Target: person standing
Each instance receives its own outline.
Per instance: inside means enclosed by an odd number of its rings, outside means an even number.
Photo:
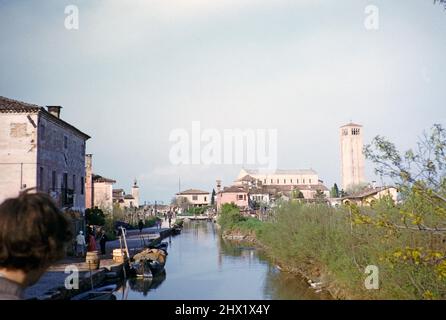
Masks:
[[[85,248],[86,244],[85,237],[83,234],[83,231],[79,231],[79,233],[76,238],[76,256],[80,257],[78,256],[84,257],[85,255]]]
[[[168,216],[169,228],[171,228],[172,214],[172,213],[169,209]]]
[[[142,220],[140,218],[138,225],[138,227],[141,234],[144,227],[144,224]]]
[[[105,230],[102,230],[101,233],[100,239],[99,241],[101,250],[101,254],[104,255],[106,254],[106,243],[108,240],[108,238],[105,232]]]
[[[94,234],[91,232],[88,237],[88,246],[87,251],[91,252],[93,251],[97,251],[97,249],[96,240]]]

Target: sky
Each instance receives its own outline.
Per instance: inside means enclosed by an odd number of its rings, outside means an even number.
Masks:
[[[0,95],[40,105],[63,105],[61,117],[92,137],[87,144],[87,152],[93,154],[94,173],[118,180],[114,187],[129,190],[133,180],[137,179],[143,201],[168,203],[179,189],[194,188],[212,191],[218,178],[227,186],[235,180],[243,164],[228,165],[172,164],[168,156],[173,144],[168,138],[175,128],[191,131],[193,121],[199,121],[202,129],[277,129],[277,167],[284,169],[315,169],[327,187],[340,182],[339,126],[352,121],[363,125],[364,142],[368,144],[375,135],[386,136],[403,150],[414,146],[419,136],[435,123],[446,124],[446,10],[428,0],[361,1],[279,0],[91,0],[0,1]],[[70,30],[65,27],[66,5],[75,5],[79,10],[79,30]],[[370,4],[379,9],[379,29],[366,29],[364,22],[370,14],[365,10]],[[375,180],[372,163],[366,162],[367,180]]]

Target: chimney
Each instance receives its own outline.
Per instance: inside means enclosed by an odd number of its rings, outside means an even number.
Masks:
[[[221,191],[221,180],[216,180],[217,184],[217,193]]]
[[[47,106],[48,112],[54,116],[58,118],[60,118],[60,111],[62,107],[60,106]]]

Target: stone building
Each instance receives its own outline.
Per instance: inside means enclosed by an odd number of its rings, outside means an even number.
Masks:
[[[398,202],[398,189],[394,187],[390,186],[384,186],[380,187],[369,187],[357,192],[353,194],[348,195],[340,199],[344,204],[352,203],[363,206],[372,205],[377,201],[385,197],[390,197],[394,202]]]
[[[117,204],[118,205],[122,208],[139,208],[140,206],[140,202],[139,187],[137,184],[137,180],[135,179],[133,185],[131,189],[131,194],[126,194],[124,190],[125,189],[114,189],[112,190],[112,194],[113,204]]]
[[[363,134],[362,125],[350,123],[340,127],[340,143],[341,165],[341,174],[342,188],[346,190],[356,185],[362,185],[365,181],[364,165],[363,142]]]
[[[239,185],[234,185],[236,186],[225,187],[221,190],[218,190],[216,195],[217,211],[220,211],[222,206],[225,204],[229,204],[234,203],[242,212],[249,211],[250,200],[248,187]]]
[[[110,212],[113,208],[113,185],[116,181],[93,173],[92,181],[93,179],[93,206]]]
[[[0,202],[9,197],[17,196],[20,191],[29,188],[34,188],[42,192],[49,193],[60,207],[66,211],[83,213],[85,209],[85,158],[86,142],[90,137],[72,125],[63,120],[60,116],[61,106],[48,106],[47,108],[3,97],[0,98]]]
[[[210,203],[210,193],[206,191],[195,189],[189,189],[184,191],[183,191],[176,194],[176,199],[183,198],[187,199],[188,203],[189,203],[194,207],[199,207],[208,206]]]

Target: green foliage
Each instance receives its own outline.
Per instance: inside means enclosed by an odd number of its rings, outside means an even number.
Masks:
[[[368,184],[366,183],[359,183],[361,184],[356,184],[350,185],[346,188],[346,192],[345,193],[349,195],[356,194],[361,192],[367,188],[368,186]]]
[[[330,192],[330,196],[333,198],[338,198],[340,196],[340,192],[338,187],[336,183],[335,182]]]
[[[97,208],[92,208],[94,209],[86,209],[85,211],[85,215],[87,224],[92,225],[104,226],[105,222],[105,215],[103,211],[101,209]]]
[[[323,191],[319,190],[318,189],[314,195],[314,198],[317,202],[321,202],[320,203],[325,201],[326,197],[325,193]]]
[[[175,226],[182,227],[184,223],[184,219],[179,219],[177,218],[175,222]]]
[[[207,207],[192,207],[190,208],[189,208],[187,212],[190,214],[188,215],[201,215],[205,213],[207,209]]]
[[[292,190],[291,194],[291,198],[294,199],[304,199],[304,195],[303,194],[300,190],[296,189]]]
[[[218,219],[218,222],[220,226],[224,229],[230,229],[239,222],[247,220],[240,213],[239,209],[236,205],[231,203],[232,204],[224,204],[221,209],[220,215]]]
[[[146,228],[155,226],[158,220],[161,220],[158,217],[152,216],[145,220],[145,222],[144,227]]]

